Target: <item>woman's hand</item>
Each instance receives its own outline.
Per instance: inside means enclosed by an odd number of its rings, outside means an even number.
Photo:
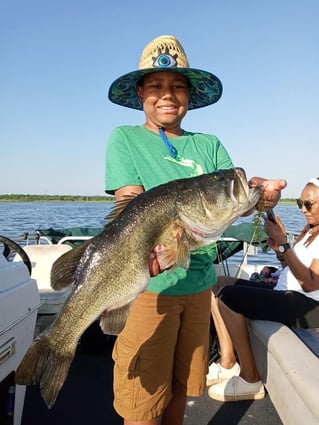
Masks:
[[[278,246],[287,242],[286,230],[284,225],[278,216],[275,217],[276,221],[276,223],[274,223],[265,216],[264,219],[264,229],[265,233],[269,236],[268,244],[274,251],[278,251]]]

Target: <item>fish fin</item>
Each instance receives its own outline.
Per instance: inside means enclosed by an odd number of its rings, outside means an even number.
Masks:
[[[190,246],[188,238],[186,234],[187,233],[182,233],[178,236],[177,241],[177,252],[176,265],[183,268],[187,270],[189,268],[190,260]]]
[[[178,229],[175,235],[175,237],[170,240],[165,242],[165,245],[161,245],[156,254],[157,260],[162,271],[170,268],[174,266],[181,267],[188,269],[190,260],[190,246],[188,238],[186,234],[182,229]]]
[[[106,219],[109,223],[117,218],[120,214],[127,206],[138,194],[134,193],[133,193],[129,195],[124,195],[122,199],[118,201],[116,201],[114,206],[106,217]]]
[[[74,283],[74,276],[76,269],[83,254],[88,245],[91,243],[91,239],[86,240],[82,244],[75,248],[65,253],[61,256],[53,263],[50,276],[52,289],[57,290],[61,290]]]
[[[100,322],[100,326],[104,334],[113,335],[118,335],[123,329],[132,306],[133,302],[127,304],[120,308],[103,312],[101,316]]]
[[[170,247],[164,246],[166,247],[161,247],[157,252],[156,256],[161,270],[165,270],[170,268],[175,265],[176,265],[177,261],[177,252],[176,247],[168,248]]]
[[[20,385],[40,384],[41,395],[49,409],[53,406],[55,402],[60,390],[63,385],[68,374],[71,363],[75,354],[75,350],[72,352],[66,352],[63,356],[58,354],[50,345],[49,340],[46,336],[38,336],[30,347],[16,371],[15,378],[15,382]]]

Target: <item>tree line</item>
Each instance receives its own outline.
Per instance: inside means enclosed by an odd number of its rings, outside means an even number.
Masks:
[[[47,202],[51,201],[58,202],[114,202],[115,198],[111,196],[85,195],[43,195],[21,194],[0,194],[0,202],[26,202],[43,201]],[[294,198],[288,198],[284,199],[280,199],[279,203],[290,204],[296,202]]]
[[[110,196],[104,196],[92,195],[88,196],[84,195],[43,195],[21,194],[4,194],[0,196],[0,201],[5,202],[26,202],[43,201],[50,202],[48,201],[61,202],[105,202],[114,202],[114,197]]]

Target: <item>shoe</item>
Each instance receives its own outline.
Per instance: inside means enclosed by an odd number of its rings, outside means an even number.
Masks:
[[[238,363],[236,362],[231,369],[227,369],[223,367],[218,363],[213,362],[209,367],[209,370],[207,375],[206,376],[206,386],[210,386],[229,379],[234,376],[238,376],[240,372],[240,367]]]
[[[228,380],[212,386],[208,389],[208,394],[210,398],[220,401],[229,401],[252,400],[257,400],[265,398],[265,390],[262,381],[260,381],[253,383],[249,383],[241,378],[240,376],[234,376]]]

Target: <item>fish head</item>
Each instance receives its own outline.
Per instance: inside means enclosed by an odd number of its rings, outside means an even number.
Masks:
[[[225,175],[220,178],[224,181],[225,189],[225,196],[221,195],[223,201],[230,207],[229,203],[232,204],[234,212],[238,210],[241,216],[243,214],[256,205],[260,199],[261,193],[261,186],[257,186],[253,188],[250,188],[246,176],[244,169],[238,167],[233,169],[221,171],[221,173]]]
[[[188,196],[194,195],[189,203],[185,202],[181,208],[180,216],[187,230],[197,241],[200,245],[204,246],[217,240],[226,229],[241,216],[254,207],[259,201],[261,194],[261,188],[258,186],[250,189],[245,172],[242,168],[234,168],[232,169],[222,170],[196,177]]]

